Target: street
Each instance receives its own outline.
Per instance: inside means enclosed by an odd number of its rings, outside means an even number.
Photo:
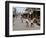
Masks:
[[[35,24],[31,27],[27,27],[26,23],[24,23],[26,22],[22,23],[21,18],[19,15],[16,19],[16,17],[13,18],[14,23],[13,21],[13,31],[24,30],[39,30],[40,28],[41,27]]]

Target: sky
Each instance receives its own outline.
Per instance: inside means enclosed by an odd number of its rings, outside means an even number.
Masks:
[[[25,11],[26,8],[22,7],[16,7],[16,12],[20,13],[21,11],[21,13]]]

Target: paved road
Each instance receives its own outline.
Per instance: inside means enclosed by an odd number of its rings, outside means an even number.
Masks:
[[[40,26],[39,26],[35,24],[31,27],[27,27],[26,23],[24,23],[26,22],[22,23],[20,17],[19,15],[16,19],[16,17],[14,18],[13,29],[14,31],[19,30],[36,30],[40,29]]]

